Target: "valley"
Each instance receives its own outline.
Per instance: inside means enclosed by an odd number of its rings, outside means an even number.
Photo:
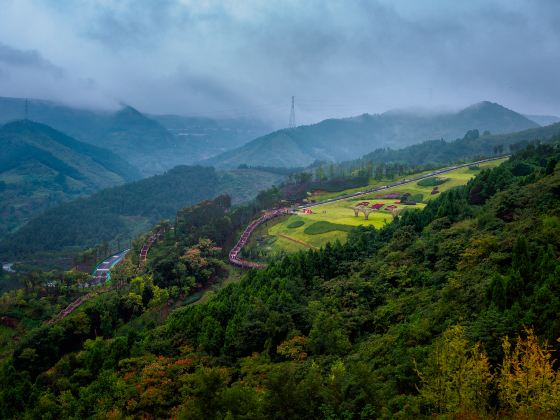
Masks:
[[[365,0],[355,1],[236,1],[0,0],[0,419],[221,420],[532,420],[560,419],[560,31],[560,2],[488,0],[474,2]]]

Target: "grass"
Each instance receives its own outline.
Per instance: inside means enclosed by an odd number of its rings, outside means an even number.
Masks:
[[[419,181],[417,183],[418,186],[427,187],[432,186],[438,186],[448,181],[448,178],[434,177],[429,177],[431,178],[426,178]]]
[[[303,220],[299,219],[298,219],[287,225],[287,227],[293,229],[293,228],[297,228],[302,226],[306,223]]]
[[[388,205],[395,205],[400,212],[408,209],[422,209],[428,201],[439,195],[431,195],[432,186],[422,186],[414,183],[391,188],[382,192],[392,192],[409,193],[416,198],[422,195],[423,202],[418,202],[414,205],[395,204],[399,199],[379,199],[374,197],[381,192],[367,194],[349,199],[324,204],[311,208],[312,214],[305,214],[301,213],[276,219],[258,228],[256,233],[251,239],[249,246],[259,246],[254,237],[277,237],[276,241],[261,241],[266,252],[270,256],[321,247],[327,243],[337,241],[346,242],[348,231],[357,226],[372,226],[379,228],[393,219],[393,214],[383,209]],[[498,166],[503,160],[481,164],[479,169],[475,170],[465,167],[445,174],[446,181],[438,187],[441,192],[465,184],[483,169]],[[370,206],[376,203],[385,204],[382,209],[371,212],[366,221],[362,212],[357,218],[351,208],[362,201],[368,201]],[[322,194],[312,196],[316,200],[332,197],[366,189],[362,187],[341,192]],[[387,184],[387,181],[372,183],[368,188]]]
[[[322,220],[323,221],[318,221],[306,227],[303,232],[308,235],[314,235],[323,234],[335,231],[349,232],[354,227],[344,224],[335,224],[328,221]]]

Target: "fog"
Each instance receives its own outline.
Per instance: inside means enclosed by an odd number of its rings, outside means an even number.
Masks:
[[[525,1],[508,0],[452,1],[304,1],[294,0],[272,1],[152,0],[136,1],[2,0],[0,12],[0,96],[43,98],[87,107],[114,108],[125,102],[145,112],[211,116],[263,118],[281,125],[288,122],[291,94],[296,96],[296,122],[307,123],[326,118],[378,112],[396,108],[456,108],[483,100],[491,100],[521,112],[537,114],[560,114],[560,24],[560,2],[555,0]]]

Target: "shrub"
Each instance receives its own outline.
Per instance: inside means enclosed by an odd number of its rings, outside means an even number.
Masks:
[[[448,178],[430,177],[432,178],[426,178],[419,181],[417,183],[418,186],[428,187],[432,186],[437,186],[442,184],[448,181],[450,179]]]
[[[423,194],[419,193],[413,195],[408,198],[409,201],[420,202],[423,200]]]
[[[327,233],[333,231],[339,231],[348,232],[352,230],[352,226],[337,224],[332,223],[327,221],[318,221],[306,227],[304,231],[305,234],[314,235]]]
[[[291,229],[300,227],[301,226],[305,224],[306,223],[302,220],[296,220],[291,223],[287,225],[287,228],[291,228]]]

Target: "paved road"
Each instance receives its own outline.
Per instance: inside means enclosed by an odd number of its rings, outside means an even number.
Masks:
[[[129,251],[129,248],[123,251],[108,258],[98,265],[96,269],[93,274],[93,278],[88,284],[88,286],[96,286],[104,284],[110,277],[110,270],[117,264],[121,262]]]

